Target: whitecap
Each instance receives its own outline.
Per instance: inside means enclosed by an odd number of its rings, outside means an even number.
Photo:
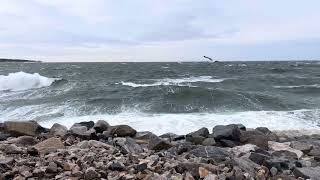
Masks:
[[[30,74],[31,73],[26,73],[21,71],[21,72],[10,73],[6,76],[4,75],[0,75],[0,91],[22,91],[24,90],[35,89],[49,86],[57,79],[53,78],[49,78],[39,75],[41,74],[36,73]]]
[[[299,85],[285,86],[273,86],[274,88],[281,89],[286,89],[301,88],[320,88],[320,84],[314,84],[310,85]]]

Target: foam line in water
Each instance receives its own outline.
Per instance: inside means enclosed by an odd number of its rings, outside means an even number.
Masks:
[[[216,83],[224,81],[226,79],[215,79],[211,77],[213,76],[201,76],[197,77],[193,77],[176,79],[164,78],[166,79],[157,79],[152,81],[156,81],[154,83],[146,84],[142,84],[131,82],[121,82],[121,84],[125,86],[138,87],[142,87],[161,86],[169,86],[174,85],[181,86],[185,86],[187,85],[183,83],[187,83],[202,82]]]
[[[31,73],[26,73],[21,71],[21,72],[10,73],[6,76],[4,75],[0,75],[0,91],[20,91],[24,90],[35,89],[49,86],[57,79],[53,78],[49,78],[39,75],[41,74],[36,73],[30,74]]]
[[[299,85],[285,86],[273,86],[274,88],[281,89],[286,89],[301,88],[320,88],[320,84],[314,84],[310,85]]]
[[[320,130],[317,120],[316,120],[320,113],[318,110],[299,110],[295,111],[252,111],[224,114],[203,113],[183,114],[160,114],[130,113],[129,112],[111,115],[106,114],[74,117],[63,117],[48,121],[43,121],[39,123],[46,127],[50,127],[55,123],[59,123],[69,127],[76,122],[104,119],[112,125],[125,124],[129,125],[140,131],[150,131],[160,135],[168,132],[172,132],[178,134],[185,134],[203,127],[207,127],[211,131],[215,125],[230,124],[236,124],[240,123],[244,125],[248,128],[267,127],[273,130],[292,130],[315,129]]]

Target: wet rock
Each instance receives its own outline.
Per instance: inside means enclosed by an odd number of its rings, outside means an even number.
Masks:
[[[203,146],[199,147],[190,151],[190,154],[192,154],[198,157],[209,158],[211,158],[219,162],[220,161],[226,160],[230,155],[227,151],[228,150],[219,147],[211,146]]]
[[[162,150],[166,150],[172,147],[172,144],[167,141],[157,137],[154,137],[150,139],[148,146],[149,149],[158,151]]]
[[[216,142],[214,138],[206,138],[202,143],[202,145],[207,146],[212,146],[216,145]]]
[[[124,137],[128,136],[132,137],[135,136],[135,135],[137,131],[131,127],[127,125],[117,125],[119,126],[112,127],[111,134],[112,136],[117,137]]]
[[[99,179],[100,175],[96,170],[95,168],[91,167],[89,168],[85,171],[84,180],[89,180],[100,179],[100,177]]]
[[[268,149],[268,142],[269,140],[267,136],[262,134],[261,132],[253,131],[242,131],[241,134],[240,138],[240,142],[244,144],[253,144],[263,149]]]
[[[229,124],[231,125],[225,125],[227,126],[222,125],[218,125],[213,128],[213,137],[217,140],[223,139],[232,140],[238,141],[240,138],[240,130],[238,126],[234,124]]]
[[[134,141],[135,140],[129,137],[126,138],[114,138],[114,140],[113,140],[116,146],[119,147],[120,150],[123,154],[134,153],[136,154],[141,153],[143,152],[142,148]]]
[[[25,135],[30,136],[35,136],[43,132],[46,132],[47,130],[39,125],[37,122],[33,121],[7,121],[5,122],[4,123],[4,131],[9,133],[13,136],[21,136]]]
[[[88,129],[89,129],[93,128],[95,124],[94,123],[93,121],[87,121],[85,122],[81,122],[73,124],[71,128],[70,129],[72,129],[74,127],[80,126],[84,126]]]
[[[38,151],[40,154],[44,155],[51,152],[55,152],[58,149],[64,149],[65,147],[60,138],[53,137],[48,139],[47,139],[41,142],[40,142],[34,146]]]
[[[293,174],[297,177],[306,178],[304,179],[320,180],[320,168],[319,166],[317,167],[312,167],[296,168],[294,169]]]
[[[242,124],[236,124],[241,131],[246,131],[246,127]]]
[[[58,171],[58,167],[56,163],[52,162],[50,162],[45,171],[45,172],[50,173],[57,173]]]
[[[206,128],[204,127],[196,131],[192,132],[186,135],[189,136],[194,137],[199,136],[207,138],[209,135],[209,130]]]
[[[66,135],[68,130],[67,127],[64,126],[57,123],[55,123],[50,129],[50,134],[54,136],[57,136],[62,137]]]
[[[109,123],[103,120],[98,120],[94,125],[94,129],[95,129],[97,133],[103,133],[103,131],[107,131],[110,126]]]
[[[176,141],[180,139],[181,137],[182,136],[172,133],[166,133],[159,136],[159,137],[166,140],[171,142],[172,141]],[[185,138],[183,135],[183,140]]]
[[[313,146],[314,145],[307,143],[309,142],[304,142],[294,141],[290,143],[290,147],[294,149],[302,151],[305,154],[307,154],[312,150]]]
[[[270,141],[268,143],[269,150],[275,151],[279,151],[284,150],[292,152],[296,154],[299,159],[303,156],[303,152],[299,150],[294,149],[290,147],[290,143],[281,143]]]

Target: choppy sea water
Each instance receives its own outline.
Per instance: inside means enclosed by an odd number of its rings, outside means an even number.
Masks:
[[[205,62],[167,63],[0,63],[0,121],[11,120],[36,120],[41,124],[48,127],[57,122],[70,127],[74,122],[103,119],[112,124],[128,124],[141,131],[146,130],[159,134],[169,132],[183,134],[205,126],[211,129],[214,125],[220,124],[241,123],[248,127],[266,126],[273,130],[310,129],[320,129],[320,62],[302,61],[304,62],[229,62],[209,63]]]

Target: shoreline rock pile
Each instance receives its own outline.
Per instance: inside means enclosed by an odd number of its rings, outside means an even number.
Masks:
[[[59,124],[55,124],[49,129],[40,126],[37,122],[31,121],[22,122],[14,121],[8,121],[0,124],[0,179],[83,179],[87,180],[98,179],[148,180],[159,179],[184,180],[203,179],[208,180],[275,179],[289,180],[294,179],[311,179],[316,180],[320,179],[320,135],[290,137],[277,134],[264,127],[249,129],[240,124],[220,125],[213,127],[211,134],[208,128],[203,128],[185,135],[178,135],[169,133],[158,136],[150,132],[139,132],[127,125],[110,126],[106,121],[100,120],[95,123],[93,121],[76,123],[69,129]]]

